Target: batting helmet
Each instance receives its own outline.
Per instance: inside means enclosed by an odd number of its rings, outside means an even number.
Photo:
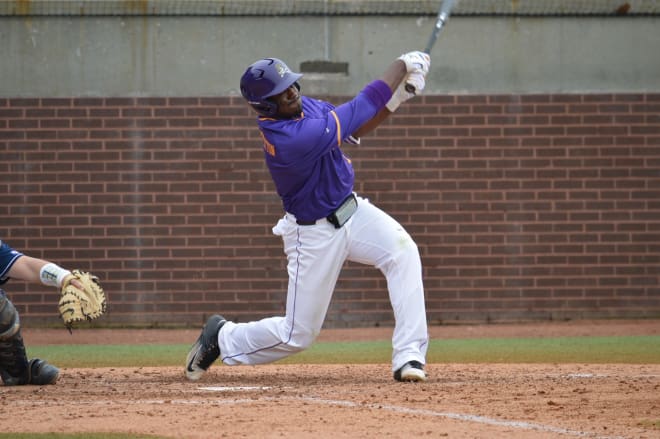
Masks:
[[[295,85],[300,88],[297,82],[303,75],[299,73],[292,72],[288,66],[282,61],[276,58],[266,58],[256,62],[249,66],[241,78],[240,86],[241,94],[256,111],[261,115],[271,117],[277,114],[278,109],[276,104],[267,99],[268,98],[282,93],[292,85]]]

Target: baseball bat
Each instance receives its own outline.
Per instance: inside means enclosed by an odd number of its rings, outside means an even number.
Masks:
[[[456,0],[443,0],[440,7],[436,20],[435,25],[423,53],[430,54],[433,47],[438,37],[441,30],[445,24],[449,17]],[[407,83],[405,86],[406,91],[413,94],[416,93],[415,87],[411,84]]]

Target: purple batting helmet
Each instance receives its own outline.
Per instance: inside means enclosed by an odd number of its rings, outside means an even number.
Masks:
[[[267,99],[283,92],[293,84],[300,88],[297,82],[303,75],[299,73],[292,72],[284,62],[276,58],[266,58],[255,62],[249,66],[241,78],[240,85],[241,94],[256,111],[261,115],[269,117],[276,115],[278,110],[277,105]]]

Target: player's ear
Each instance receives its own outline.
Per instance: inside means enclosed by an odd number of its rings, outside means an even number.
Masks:
[[[276,115],[278,111],[278,107],[276,103],[268,100],[258,102],[249,102],[253,109],[260,115],[268,117],[272,117]]]

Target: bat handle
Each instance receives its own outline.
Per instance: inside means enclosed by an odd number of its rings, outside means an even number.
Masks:
[[[439,13],[436,21],[434,29],[430,37],[426,47],[424,53],[430,54],[433,46],[437,38],[440,31],[444,25],[449,15],[449,11],[454,1],[448,2],[445,0],[443,7]],[[416,91],[415,87],[411,84],[407,83],[405,86],[405,90],[409,93],[415,95]]]

